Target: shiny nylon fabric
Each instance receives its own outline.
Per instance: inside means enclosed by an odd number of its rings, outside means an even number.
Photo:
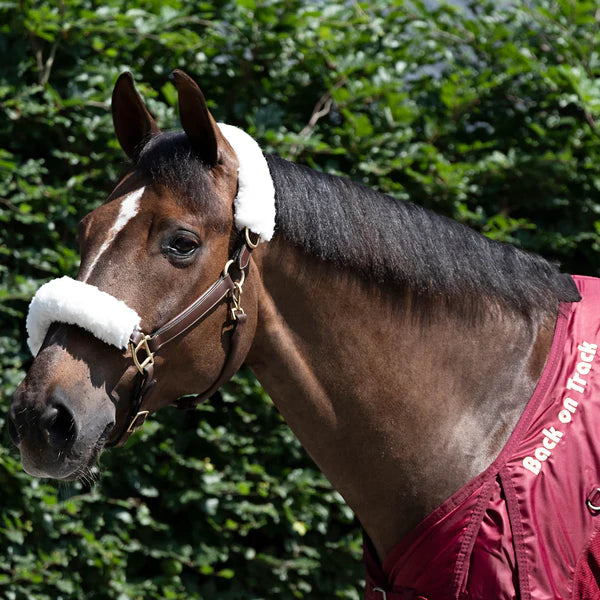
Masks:
[[[600,348],[591,350],[593,344],[600,346],[600,279],[575,276],[574,280],[583,299],[579,302],[560,306],[553,342],[545,368],[532,397],[503,450],[489,468],[454,494],[393,548],[380,566],[369,541],[365,540],[366,600],[384,600],[383,589],[389,600],[408,600],[422,598],[429,600],[467,599],[472,600],[554,600],[559,599],[600,600],[600,538],[595,536],[600,527],[600,515],[586,507],[586,499],[600,484]]]

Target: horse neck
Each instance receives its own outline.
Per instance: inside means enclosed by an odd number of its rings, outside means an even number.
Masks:
[[[247,362],[309,454],[354,511],[373,542],[380,558],[427,514],[491,463],[511,433],[542,371],[552,339],[555,315],[542,315],[525,325],[522,319],[499,312],[472,327],[448,318],[425,324],[398,307],[392,295],[306,255],[281,241],[269,245],[260,255],[256,277],[260,279],[258,328]]]

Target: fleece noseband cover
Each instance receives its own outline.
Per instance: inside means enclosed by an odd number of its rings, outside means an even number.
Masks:
[[[48,282],[39,289],[31,302],[27,319],[28,345],[33,355],[37,355],[42,345],[49,327],[55,321],[79,326],[90,332],[97,338],[120,349],[126,349],[131,334],[140,324],[140,316],[123,302],[91,285],[65,276]]]

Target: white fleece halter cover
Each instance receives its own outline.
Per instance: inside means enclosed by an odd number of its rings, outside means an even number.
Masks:
[[[260,235],[262,241],[270,241],[274,233],[276,212],[275,205],[275,192],[273,183],[266,160],[258,144],[250,135],[238,128],[227,124],[219,123],[219,128],[237,155],[239,164],[238,181],[238,192],[234,202],[234,218],[237,229],[241,231],[246,227],[254,233]]]
[[[26,322],[28,337],[27,343],[34,357],[39,352],[50,326],[54,322],[61,322],[80,326],[102,341],[121,349],[126,349],[132,332],[140,326],[140,315],[122,301],[92,285],[65,276],[48,282],[38,290],[30,304]],[[262,241],[271,241],[275,227],[275,192],[267,162],[257,142],[249,135],[240,129],[230,125],[219,123],[219,128],[237,155],[239,164],[238,181],[238,192],[234,202],[234,219],[237,230],[243,230],[246,226],[251,231],[261,236]]]

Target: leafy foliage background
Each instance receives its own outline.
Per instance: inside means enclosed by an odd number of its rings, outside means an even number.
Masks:
[[[502,3],[482,1],[463,8],[407,0],[333,3],[316,0],[107,0],[5,1],[0,2],[0,425],[4,425],[9,398],[28,365],[23,321],[29,297],[47,279],[77,271],[76,222],[105,198],[118,176],[123,158],[112,131],[108,100],[118,73],[131,69],[154,115],[164,127],[176,127],[176,93],[167,76],[174,67],[183,68],[200,82],[216,118],[244,127],[270,151],[325,171],[346,175],[399,197],[421,203],[490,235],[559,260],[567,271],[599,275],[600,151],[597,120],[600,115],[600,33],[596,2],[566,0]],[[123,449],[104,453],[100,484],[60,487],[25,475],[5,433],[0,444],[0,597],[8,599],[267,598],[359,598],[362,578],[359,531],[347,507],[312,464],[250,373],[242,371],[212,402],[189,414],[165,410]]]

